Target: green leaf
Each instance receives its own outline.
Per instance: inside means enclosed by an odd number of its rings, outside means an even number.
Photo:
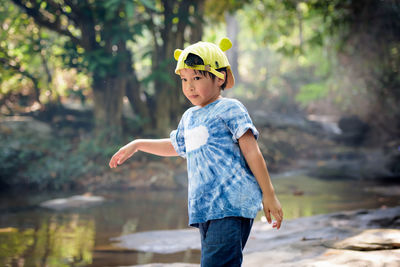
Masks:
[[[300,88],[300,92],[296,95],[296,100],[304,105],[306,105],[316,100],[321,99],[327,96],[329,89],[327,83],[323,81],[324,82],[306,84]]]
[[[110,9],[115,10],[118,6],[120,4],[120,0],[107,0],[103,2],[101,3],[103,3],[103,7],[106,9]]]
[[[151,0],[139,0],[137,1],[141,3],[145,6],[150,9],[154,11],[158,11],[155,5],[155,2]]]
[[[133,18],[134,16],[134,3],[130,1],[127,1],[125,6],[125,10],[127,15],[127,18]]]
[[[143,34],[144,25],[142,24],[135,24],[133,27],[134,34],[137,35],[138,35],[142,36]]]

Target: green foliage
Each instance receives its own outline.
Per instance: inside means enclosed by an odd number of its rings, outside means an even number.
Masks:
[[[73,216],[62,214],[57,214],[50,217],[45,216],[38,227],[34,229],[20,230],[13,228],[7,228],[0,230],[0,263],[4,266],[13,266],[17,262],[23,260],[25,265],[30,266],[52,266],[56,267],[79,266],[86,266],[92,262],[92,250],[94,246],[95,227],[93,221],[81,218],[75,215]]]
[[[14,176],[15,173],[26,168],[27,163],[36,158],[42,156],[42,152],[36,149],[35,143],[33,141],[33,136],[29,134],[23,134],[19,138],[13,135],[7,133],[1,135],[0,143],[1,151],[0,155],[0,159],[3,163],[1,164],[0,171],[1,182],[7,184],[14,182],[9,178]]]
[[[83,57],[83,60],[84,64],[86,63],[89,72],[98,74],[98,76],[103,78],[107,75],[117,76],[118,72],[118,63],[117,57],[110,57],[107,52],[102,49],[98,49],[90,52],[86,52]]]
[[[51,72],[72,68],[81,74],[99,80],[124,79],[130,75],[136,75],[141,84],[135,84],[139,94],[146,93],[148,104],[157,110],[157,98],[164,89],[173,95],[178,93],[176,81],[169,76],[174,61],[170,60],[173,49],[178,45],[182,48],[185,41],[200,38],[204,26],[215,30],[224,19],[226,12],[235,13],[239,19],[241,31],[239,36],[240,72],[245,74],[243,84],[235,90],[243,96],[255,98],[267,98],[282,110],[299,103],[306,108],[324,99],[350,111],[358,111],[366,103],[379,105],[378,110],[386,108],[384,121],[391,121],[390,116],[398,113],[399,89],[400,79],[398,73],[400,62],[400,23],[399,3],[393,0],[387,1],[371,0],[366,2],[351,0],[314,0],[308,1],[286,0],[259,0],[247,1],[225,0],[187,1],[135,0],[71,1],[69,5],[64,1],[29,0],[34,12],[27,13],[24,8],[18,8],[29,1],[0,1],[0,104],[4,103],[5,94],[38,90],[42,101],[56,99],[58,95],[67,96],[72,92],[86,92],[80,95],[90,96],[87,89],[55,84],[49,78],[46,72],[46,63]],[[214,33],[208,40],[215,42],[224,34],[223,30]],[[134,69],[125,65],[128,59],[132,59]],[[38,19],[32,14],[46,14]],[[165,111],[168,118],[176,115]],[[46,19],[49,24],[41,23],[40,19]],[[339,69],[343,66],[353,71]]]
[[[125,63],[127,57],[131,56],[128,52],[119,50],[120,44],[134,39],[137,35],[141,35],[143,30],[143,24],[139,23],[134,19],[137,12],[137,2],[118,0],[108,0],[106,1],[97,1],[89,5],[81,3],[82,7],[91,10],[91,16],[95,19],[93,27],[95,28],[95,43],[90,47],[84,46],[82,42],[78,44],[69,39],[65,44],[63,53],[59,54],[66,66],[75,68],[88,74],[95,74],[96,77],[116,76],[122,73],[118,72],[118,66]],[[82,28],[77,30],[82,34]]]
[[[325,82],[322,82],[318,83],[310,83],[305,85],[300,88],[300,93],[296,95],[296,100],[300,102],[303,106],[306,106],[312,102],[316,100],[322,99],[328,95],[328,88]]]
[[[366,112],[366,103],[378,103],[374,98],[387,88],[396,88],[399,79],[394,79],[393,70],[398,68],[400,61],[398,52],[400,31],[398,4],[391,5],[386,2],[372,0],[364,5],[357,1],[325,1],[321,0],[305,1],[286,0],[282,1],[256,0],[236,13],[241,29],[238,40],[250,40],[241,44],[241,72],[247,73],[243,79],[246,87],[245,95],[256,98],[261,96],[272,101],[273,105],[279,102],[293,105],[296,101],[305,109],[321,100],[339,108],[337,110],[359,113]],[[386,109],[392,113],[395,109],[391,103],[397,100],[383,100]],[[384,94],[390,99],[395,99],[394,89]],[[376,13],[385,14],[387,16],[372,15]],[[381,42],[382,38],[388,41]]]
[[[252,0],[206,0],[205,7],[205,13],[207,17],[207,18],[211,19],[213,23],[220,22],[224,21],[225,15],[226,12],[233,13],[238,10],[242,8],[243,8],[244,5],[248,4],[252,4]]]
[[[0,168],[0,183],[10,186],[30,186],[41,189],[46,188],[62,189],[72,187],[77,184],[84,175],[94,175],[99,174],[107,167],[107,163],[109,159],[117,149],[117,145],[107,145],[104,140],[107,138],[107,133],[98,134],[96,137],[89,136],[79,141],[74,141],[68,138],[60,136],[42,137],[36,135],[28,132],[13,132],[13,134],[1,132],[0,146],[1,148],[0,159],[3,163]],[[111,144],[121,144],[120,140],[112,140]]]
[[[139,8],[144,4],[151,9],[155,9],[153,1],[135,1],[113,0],[88,2],[80,1],[72,1],[72,6],[65,3],[50,3],[46,1],[36,1],[37,5],[26,5],[35,12],[30,12],[31,17],[16,5],[10,4],[9,1],[0,0],[0,25],[4,28],[0,32],[0,55],[2,59],[0,67],[0,81],[12,81],[12,76],[19,75],[23,79],[34,80],[41,92],[52,90],[52,86],[48,84],[48,77],[44,68],[44,63],[40,54],[46,59],[49,69],[62,68],[74,68],[83,73],[89,75],[93,74],[97,77],[127,75],[118,71],[118,66],[126,62],[126,58],[131,56],[129,52],[118,49],[121,44],[129,40],[134,40],[135,36],[142,34],[144,25],[138,21]],[[0,88],[8,88],[21,91],[21,86],[7,84]],[[86,39],[91,33],[95,35],[95,40]],[[84,26],[88,29],[92,27],[91,32],[82,30]],[[25,1],[13,1],[25,6]],[[48,23],[41,23],[41,21],[48,21]]]
[[[22,231],[18,231],[17,229],[12,228],[8,228],[8,231],[0,232],[0,263],[4,266],[9,266],[11,263],[11,259],[20,257],[26,249],[33,244],[34,240],[32,235],[34,230],[30,229]]]
[[[167,72],[165,71],[169,65],[173,64],[174,60],[175,59],[170,58],[170,59],[163,60],[163,61],[159,63],[158,68],[153,70],[149,75],[145,77],[142,81],[146,86],[150,83],[155,81],[155,80],[174,86],[176,85],[175,82]]]
[[[36,101],[43,101],[41,102],[53,101],[58,95],[57,90],[51,84],[51,72],[46,70],[53,70],[60,66],[61,62],[53,54],[62,47],[65,38],[61,38],[55,34],[37,25],[28,15],[23,13],[15,6],[6,1],[0,0],[0,27],[2,28],[0,32],[0,86],[2,94],[16,94],[20,93],[33,95]]]

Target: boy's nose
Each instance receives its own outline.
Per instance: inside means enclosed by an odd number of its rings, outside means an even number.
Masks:
[[[194,86],[192,82],[189,82],[188,85],[187,89],[192,91],[193,89],[194,91]]]

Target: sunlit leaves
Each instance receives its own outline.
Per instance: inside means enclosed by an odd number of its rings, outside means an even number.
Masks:
[[[158,68],[154,70],[146,77],[141,81],[146,85],[151,82],[155,80],[162,81],[160,82],[166,83],[172,86],[176,85],[175,84],[174,80],[171,77],[165,70],[167,67],[167,65],[169,65],[173,63],[174,62],[173,59],[168,59],[163,61],[159,64],[159,68]]]
[[[129,1],[127,1],[126,4],[125,9],[127,16],[127,18],[131,19],[134,18],[134,6],[133,2]]]
[[[158,11],[156,7],[155,1],[153,0],[138,0],[135,2],[139,2],[143,4],[143,5],[151,10],[156,11]]]
[[[117,64],[117,58],[115,57],[111,57],[102,49],[97,49],[99,50],[90,51],[85,53],[84,56],[84,62],[86,62],[88,67],[89,72],[94,72],[98,73],[100,77],[104,77],[108,74],[113,76],[118,74],[117,69],[118,71]]]
[[[83,219],[77,214],[71,214],[69,215],[56,215],[43,219],[37,229],[20,230],[12,228],[4,229],[0,229],[0,262],[7,266],[11,266],[14,262],[22,259],[27,266],[40,266],[44,265],[53,266],[85,266],[92,262],[92,250],[94,246],[94,222],[85,218]],[[31,252],[34,256],[32,258]]]
[[[255,4],[250,0],[204,0],[206,1],[205,6],[205,15],[206,13],[208,19],[211,19],[212,22],[221,22],[225,20],[225,13],[228,12],[232,13],[242,8],[247,4],[251,5]]]
[[[329,91],[329,88],[325,82],[321,82],[319,83],[310,83],[305,85],[300,88],[300,93],[296,95],[296,100],[300,102],[302,105],[306,106],[310,103],[315,100],[321,99],[327,96]]]
[[[0,230],[0,262],[3,264],[10,264],[12,259],[21,256],[26,249],[34,243],[33,232],[35,232],[31,229],[20,231],[14,228],[4,228]]]
[[[30,90],[29,83],[32,83],[32,77],[40,78],[40,58],[35,52],[39,51],[42,47],[46,45],[46,37],[45,35],[43,41],[40,30],[31,19],[26,16],[20,16],[18,10],[15,6],[6,4],[7,1],[0,1],[0,25],[1,29],[0,40],[0,56],[1,60],[0,69],[0,80],[3,93],[12,91],[24,84],[26,92]],[[18,79],[12,79],[14,75],[17,75]],[[27,38],[28,33],[31,33],[31,37]],[[24,78],[26,82],[21,82]],[[7,84],[3,82],[8,81]]]

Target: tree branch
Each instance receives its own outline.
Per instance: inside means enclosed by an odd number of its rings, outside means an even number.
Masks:
[[[65,16],[75,24],[77,25],[77,15],[79,18],[79,14],[69,13],[68,13],[64,11],[62,6],[58,3],[57,3],[52,0],[47,0],[47,3],[51,6],[56,10]],[[72,8],[70,9],[74,11]],[[64,2],[66,2],[65,0]]]
[[[175,43],[175,47],[178,47],[184,43],[184,33],[185,27],[189,24],[187,20],[189,16],[189,12],[190,2],[188,1],[184,1],[184,2],[180,4],[178,11],[178,15],[177,13],[179,19],[177,27]],[[201,26],[197,25],[195,26],[199,27]],[[183,48],[184,47],[180,48],[183,49]],[[198,41],[200,40],[195,40]]]
[[[65,3],[71,8],[72,12],[78,16],[79,17],[83,17],[84,15],[81,11],[81,9],[70,0],[64,0]],[[86,1],[85,2],[86,4]]]
[[[40,8],[32,8],[28,7],[20,0],[12,0],[15,4],[23,9],[30,16],[35,20],[35,22],[42,26],[54,31],[62,35],[70,37],[72,42],[80,46],[81,40],[76,37],[69,31],[60,27],[62,26],[57,21],[53,22],[49,21],[40,11]],[[37,7],[38,6],[31,2],[33,6]]]
[[[7,53],[2,49],[0,47],[0,52],[4,53],[4,57],[0,57],[0,63],[3,65],[8,67],[12,69],[18,73],[26,77],[32,81],[34,88],[36,96],[34,97],[36,98],[35,100],[40,103],[40,97],[39,99],[40,94],[40,90],[38,86],[38,79],[27,71],[23,71],[21,66],[18,63],[12,64],[9,62],[14,59],[9,57]]]

